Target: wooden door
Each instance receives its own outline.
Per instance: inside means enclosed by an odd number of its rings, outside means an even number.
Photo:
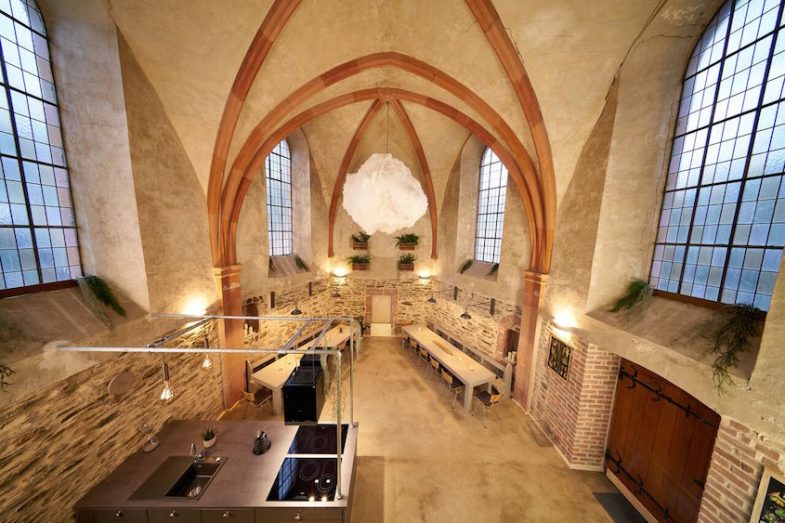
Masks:
[[[629,361],[622,360],[619,375],[605,463],[606,470],[615,476],[658,521],[679,523],[696,521],[709,464],[720,420],[720,416],[687,393],[655,374]]]

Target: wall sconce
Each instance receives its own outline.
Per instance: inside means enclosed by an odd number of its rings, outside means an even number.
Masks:
[[[421,271],[418,275],[418,276],[421,281],[426,281],[430,279],[431,277],[430,273],[427,271]]]
[[[339,266],[339,267],[334,268],[332,272],[332,275],[337,278],[343,278],[347,276],[348,272],[346,268],[344,267]]]
[[[202,369],[207,370],[209,370],[212,366],[212,362],[210,358],[209,353],[205,353],[205,357],[202,363]],[[204,348],[209,348],[209,339],[207,335],[205,335],[204,340]]]
[[[575,325],[575,320],[573,315],[569,312],[565,310],[561,310],[556,313],[553,318],[553,322],[556,327],[562,330],[567,331],[571,330]]]
[[[163,362],[162,366],[163,376],[163,382],[164,386],[161,393],[160,398],[161,402],[162,401],[168,402],[172,400],[175,394],[169,382],[170,380],[169,369],[166,360],[165,354],[162,355]]]

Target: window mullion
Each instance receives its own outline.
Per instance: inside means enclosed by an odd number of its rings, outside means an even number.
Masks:
[[[726,56],[729,40],[730,31],[732,27],[735,10],[731,7],[728,17],[728,21],[723,44],[722,58],[719,63],[719,67],[713,100],[710,113],[709,124],[706,131],[706,139],[704,143],[704,150],[702,156],[698,182],[695,197],[693,202],[687,235],[687,245],[684,252],[681,264],[681,269],[678,281],[677,293],[681,293],[683,285],[683,280],[687,264],[687,258],[693,231],[694,222],[701,188],[706,165],[705,165],[710,143],[712,130],[724,69]]]
[[[777,21],[775,29],[771,36],[772,39],[762,81],[757,107],[753,120],[752,128],[744,167],[740,183],[739,192],[732,221],[726,256],[724,263],[723,271],[720,283],[718,301],[722,302],[722,295],[724,290],[728,269],[731,251],[733,247],[735,234],[740,211],[743,199],[744,191],[748,177],[748,172],[752,157],[752,153],[754,146],[765,94],[777,41],[780,33],[780,21],[785,3],[780,2],[776,19]],[[754,300],[755,292],[753,292],[753,302]],[[765,250],[766,245],[762,246]]]
[[[6,62],[4,52],[0,45],[0,67],[5,81],[3,86],[8,106],[10,123],[17,154],[15,160],[18,164],[19,173],[25,202],[25,207],[28,220],[28,228],[30,232],[33,252],[39,284],[44,283],[33,219],[24,169],[21,154],[21,149],[16,122],[16,115],[10,91],[9,78],[7,72]],[[14,232],[14,238],[16,246],[16,253],[19,260],[23,286],[27,286],[24,280],[24,270],[22,266],[22,260],[15,234]],[[16,224],[14,224],[14,230],[15,232]]]

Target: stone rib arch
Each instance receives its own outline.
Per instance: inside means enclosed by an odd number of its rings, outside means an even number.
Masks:
[[[466,102],[490,124],[510,149],[518,171],[521,172],[531,198],[525,202],[528,211],[534,213],[536,226],[531,230],[542,231],[534,235],[538,244],[534,252],[539,253],[532,266],[540,270],[547,270],[548,257],[539,257],[540,248],[552,243],[551,239],[544,238],[545,231],[552,231],[553,224],[547,221],[547,216],[535,166],[522,144],[513,131],[500,115],[486,102],[470,89],[442,71],[424,62],[397,52],[383,52],[369,55],[343,63],[305,83],[280,103],[262,119],[252,131],[236,157],[225,184],[222,197],[220,218],[222,231],[227,231],[233,212],[225,212],[231,209],[243,179],[252,165],[258,164],[260,151],[253,146],[264,141],[266,132],[275,127],[284,116],[311,96],[343,79],[353,76],[368,69],[391,66],[396,67],[421,77],[441,87]]]
[[[538,268],[539,252],[538,230],[535,215],[532,210],[532,195],[522,173],[509,150],[479,123],[448,104],[421,94],[396,88],[378,87],[351,92],[337,96],[308,109],[293,117],[257,145],[253,162],[245,172],[243,177],[238,183],[238,190],[232,203],[231,212],[225,225],[224,236],[227,242],[224,247],[232,264],[235,259],[235,248],[236,226],[243,200],[253,178],[258,172],[262,162],[272,148],[289,133],[303,125],[315,117],[346,105],[374,99],[389,100],[402,100],[418,104],[440,113],[449,118],[473,133],[490,147],[506,165],[524,202],[527,222],[531,232],[531,249],[530,266]]]

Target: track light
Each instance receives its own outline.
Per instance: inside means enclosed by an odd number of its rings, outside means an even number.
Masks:
[[[162,356],[163,360],[162,370],[163,372],[163,382],[164,386],[160,396],[160,400],[168,402],[172,400],[175,394],[169,382],[170,379],[168,366],[166,362],[165,354]]]
[[[212,361],[211,361],[209,353],[205,353],[205,355],[204,359],[202,363],[202,369],[207,370],[209,370],[212,366]],[[205,335],[204,340],[204,348],[209,348],[209,339],[207,335]]]

